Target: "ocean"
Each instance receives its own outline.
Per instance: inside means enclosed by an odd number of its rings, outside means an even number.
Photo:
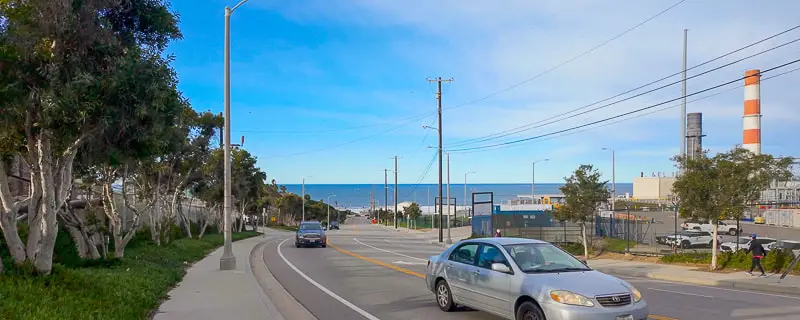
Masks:
[[[371,192],[379,207],[384,205],[384,184],[305,184],[305,193],[310,195],[315,200],[323,200],[328,203],[328,195],[336,195],[330,197],[330,202],[338,206],[354,210],[360,210],[369,207]],[[470,204],[471,192],[494,192],[494,203],[500,203],[514,198],[518,195],[531,195],[531,184],[519,184],[467,184],[467,204]],[[423,206],[433,205],[438,193],[438,184],[398,184],[398,202],[410,201],[415,202]],[[534,188],[537,195],[554,194],[560,194],[559,188],[564,184],[552,183],[537,183]],[[455,184],[451,182],[450,189],[451,196],[460,205],[464,205],[464,184]],[[633,193],[633,183],[616,183],[617,196]],[[301,194],[302,185],[298,184],[286,185],[288,192]],[[394,205],[394,185],[390,184],[388,190],[388,205]],[[446,198],[447,189],[445,184],[442,190]]]

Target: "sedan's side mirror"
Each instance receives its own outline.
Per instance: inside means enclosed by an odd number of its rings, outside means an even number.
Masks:
[[[494,271],[505,273],[511,273],[511,269],[506,265],[501,263],[492,263],[491,265],[491,269]]]

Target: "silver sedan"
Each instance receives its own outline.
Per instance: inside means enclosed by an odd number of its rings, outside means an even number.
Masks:
[[[507,319],[528,320],[563,320],[583,319],[646,320],[649,315],[648,306],[637,289],[625,281],[589,268],[586,263],[550,243],[531,239],[509,238],[482,238],[462,241],[453,245],[441,254],[429,258],[426,274],[426,285],[435,295],[438,306],[444,311],[453,311],[457,304],[498,315]]]

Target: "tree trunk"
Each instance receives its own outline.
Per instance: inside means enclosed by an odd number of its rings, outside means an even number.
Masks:
[[[712,221],[713,225],[713,230],[712,251],[712,255],[711,264],[710,268],[712,271],[717,269],[717,260],[718,254],[717,250],[718,242],[718,222],[716,221]]]
[[[581,222],[581,226],[582,238],[584,250],[584,259],[588,261],[589,258],[588,243],[586,235],[586,224],[585,222]]]
[[[0,159],[0,228],[3,232],[5,243],[8,249],[14,264],[19,264],[25,262],[27,257],[26,254],[25,246],[18,232],[17,223],[17,215],[20,207],[27,203],[30,208],[30,198],[22,201],[14,201],[10,191],[8,177],[6,173],[6,167],[4,162]]]
[[[161,228],[160,224],[161,220],[161,215],[163,203],[157,187],[154,193],[153,198],[154,204],[152,208],[149,215],[149,223],[151,235],[151,239],[157,246],[161,246],[161,238],[160,236]]]
[[[79,218],[72,209],[68,208],[58,214],[67,231],[70,235],[74,242],[79,256],[84,259],[101,259],[101,254],[97,249],[97,245],[95,242],[94,232],[91,232],[85,224],[82,219]]]

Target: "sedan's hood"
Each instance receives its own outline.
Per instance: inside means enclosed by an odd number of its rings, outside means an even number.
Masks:
[[[565,290],[580,294],[589,297],[599,296],[613,294],[630,293],[631,291],[625,281],[612,276],[597,271],[593,271],[534,274],[528,274],[525,282],[529,282],[531,287],[548,288],[544,291],[557,290]],[[547,296],[549,293],[543,293]]]

